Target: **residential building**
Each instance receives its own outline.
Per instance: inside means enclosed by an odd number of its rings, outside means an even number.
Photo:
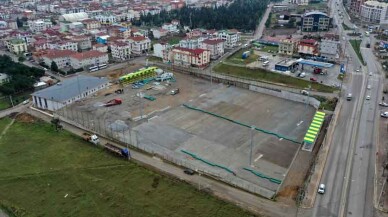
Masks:
[[[72,36],[71,39],[73,42],[77,43],[77,49],[81,51],[88,50],[90,50],[92,47],[91,38],[88,36],[82,35],[78,35],[80,36]]]
[[[368,1],[361,5],[361,10],[360,17],[363,22],[365,22],[373,24],[388,24],[388,3],[375,1]]]
[[[168,57],[172,59],[170,59],[166,60],[171,62],[175,65],[181,65],[188,66],[203,67],[209,64],[210,62],[210,52],[211,51],[198,48],[197,49],[193,49],[177,47],[172,49],[171,48],[170,54],[171,52],[171,56]]]
[[[83,68],[102,64],[107,64],[109,60],[108,55],[107,53],[103,53],[95,50],[90,50],[92,51],[88,51],[71,55],[70,58],[71,66],[75,69]]]
[[[24,40],[20,39],[19,39],[13,38],[15,39],[8,40],[7,43],[7,49],[11,52],[18,55],[21,54],[22,54],[28,51],[27,48],[27,44]]]
[[[319,54],[319,50],[318,46],[319,46],[317,41],[312,39],[305,39],[301,40],[298,46],[298,53],[302,56],[316,56]]]
[[[309,1],[310,0],[290,0],[291,5],[292,4],[303,5],[308,5]]]
[[[170,48],[172,48],[170,47],[172,46],[167,43],[157,43],[153,45],[154,54],[152,55],[160,58],[163,58],[164,54],[163,56],[164,51],[165,51]]]
[[[151,40],[145,37],[139,36],[135,37],[131,37],[129,38],[129,42],[131,45],[131,51],[133,55],[139,56],[148,53],[151,47]]]
[[[155,39],[159,39],[167,35],[168,31],[161,28],[157,28],[159,29],[152,29],[152,32]]]
[[[178,27],[178,26],[171,23],[167,23],[163,24],[161,28],[168,31],[170,33],[175,33],[179,32]]]
[[[131,51],[131,45],[128,43],[122,42],[116,41],[118,42],[112,42],[110,45],[111,50],[112,58],[116,60],[122,61],[130,59]]]
[[[57,41],[49,42],[48,44],[48,48],[50,49],[67,50],[78,51],[78,43],[71,40],[59,40],[61,41]]]
[[[108,46],[105,44],[98,44],[100,43],[93,45],[93,48],[91,49],[106,53],[108,52]]]
[[[111,14],[100,14],[102,15],[98,15],[93,18],[96,19],[103,25],[109,25],[113,24],[117,22],[117,19],[115,15]]]
[[[309,12],[304,14],[302,17],[301,25],[301,30],[307,32],[327,31],[329,30],[331,20],[329,16],[325,13],[318,11],[312,11],[314,12]]]
[[[8,75],[4,73],[0,73],[0,85],[8,82],[10,77]]]
[[[90,19],[86,19],[81,21],[88,30],[97,29],[101,28],[101,24],[98,20]]]
[[[179,45],[179,47],[187,48],[192,49],[196,49],[200,47],[200,43],[205,40],[205,38],[199,37],[190,37],[192,38],[187,37],[184,39],[180,40]]]
[[[210,58],[213,59],[217,59],[223,55],[224,53],[225,41],[221,39],[207,39],[201,42],[199,47],[203,49],[211,51],[210,52]]]
[[[57,84],[42,90],[33,93],[32,96],[33,106],[42,109],[53,111],[57,110],[76,101],[87,97],[92,95],[96,92],[105,88],[108,87],[109,81],[107,78],[101,78],[89,76],[79,75],[69,79],[64,80]]]
[[[48,50],[47,53],[42,55],[41,57],[43,61],[47,66],[51,67],[52,62],[54,61],[57,65],[59,69],[62,69],[70,66],[71,65],[70,56],[77,53],[75,51],[67,50]]]
[[[53,27],[51,26],[53,26],[51,21],[49,20],[29,20],[28,23],[29,29],[33,32],[41,32],[46,30]]]
[[[77,22],[83,20],[88,19],[88,14],[84,12],[80,12],[81,13],[62,14],[64,15],[59,16],[59,21],[62,22]]]
[[[329,61],[334,61],[332,62],[339,60],[339,55],[340,53],[339,48],[340,50],[340,45],[339,36],[337,35],[338,36],[323,37],[320,43],[320,56],[325,58]]]
[[[355,15],[355,16],[359,16],[361,12],[361,6],[367,1],[369,0],[347,0],[347,3],[350,3],[350,7],[349,12]]]
[[[240,32],[239,32],[236,30],[225,30],[223,31],[219,31],[217,35],[218,38],[221,39],[225,40],[225,47],[228,48],[232,48],[238,45],[238,43],[240,40]]]
[[[278,52],[280,54],[291,56],[296,53],[298,52],[298,44],[297,40],[291,39],[281,39],[279,43]]]

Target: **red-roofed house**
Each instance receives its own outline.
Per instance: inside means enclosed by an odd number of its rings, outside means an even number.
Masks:
[[[107,64],[109,60],[108,55],[107,53],[99,52],[101,51],[92,50],[90,51],[83,52],[81,53],[77,53],[70,56],[71,66],[75,69],[76,69],[103,64]]]
[[[139,36],[135,37],[131,37],[129,38],[129,42],[131,46],[131,50],[132,54],[139,56],[148,52],[151,48],[151,41],[149,38],[141,37],[143,36]]]
[[[197,49],[193,49],[178,47],[171,49],[170,55],[168,55],[168,59],[164,59],[164,61],[169,61],[176,65],[192,66],[199,67],[203,67],[209,64],[210,62],[210,52],[211,51],[198,48]]]
[[[201,42],[199,47],[203,49],[211,51],[210,52],[210,58],[212,59],[216,59],[220,57],[224,54],[225,40],[219,39],[207,39]]]
[[[92,46],[94,47],[91,49],[106,53],[108,52],[108,46],[105,44],[100,44],[98,43]]]
[[[59,69],[62,69],[67,67],[70,66],[70,55],[76,54],[76,52],[75,51],[67,50],[47,50],[47,53],[42,55],[41,57],[43,61],[47,66],[51,66],[51,63],[54,61],[57,65]]]
[[[113,59],[117,60],[122,61],[130,59],[131,51],[131,46],[129,43],[117,41],[115,42],[113,42],[110,44],[111,52]]]
[[[315,56],[319,54],[319,46],[317,41],[313,39],[303,39],[299,42],[298,49],[298,53],[302,55],[306,55]]]

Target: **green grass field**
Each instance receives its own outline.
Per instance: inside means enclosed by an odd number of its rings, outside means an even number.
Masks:
[[[252,53],[250,54],[248,58],[244,59],[242,59],[242,56],[243,52],[248,51],[250,50],[248,49],[242,49],[240,50],[229,57],[228,57],[226,61],[230,63],[244,65],[246,65],[253,62],[257,60],[258,56]]]
[[[302,88],[300,89],[307,88],[311,84],[312,89],[317,91],[326,92],[332,92],[336,90],[335,88],[317,83],[314,83],[306,80],[300,79],[293,77],[260,69],[250,69],[243,67],[232,66],[223,64],[218,64],[213,70],[218,73],[223,74],[239,77],[255,80],[259,80],[267,82],[275,83],[284,84],[291,87]]]
[[[361,40],[349,40],[349,41],[356,53],[362,64],[365,65],[364,59],[363,58],[361,54],[360,48],[361,44]]]
[[[346,30],[352,30],[352,28],[351,28],[344,23],[342,23],[342,25],[345,31]]]
[[[144,168],[134,163],[120,159],[96,147],[65,131],[55,132],[53,126],[39,121],[32,123],[16,121],[0,140],[0,204],[2,209],[14,216],[46,216],[50,217],[73,216],[87,217],[92,216],[145,216],[149,217],[156,216],[218,216],[222,217],[248,216],[252,215],[235,206],[215,198],[206,193],[197,191],[193,186],[159,174]],[[0,129],[7,125],[11,119],[0,119]]]
[[[12,96],[12,98],[14,105],[16,105],[22,102],[30,97],[31,92],[27,91],[29,92],[26,92]],[[12,107],[12,104],[10,99],[9,96],[0,96],[0,110],[8,109],[8,108]]]

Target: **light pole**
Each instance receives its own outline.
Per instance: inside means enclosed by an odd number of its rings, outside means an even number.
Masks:
[[[256,127],[252,125],[251,127],[250,138],[251,136],[250,141],[250,152],[249,161],[249,165],[252,166],[252,160],[253,144],[253,137],[254,131]]]

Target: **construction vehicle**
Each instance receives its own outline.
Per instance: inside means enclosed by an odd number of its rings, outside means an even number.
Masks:
[[[106,143],[104,146],[105,149],[113,153],[118,154],[118,155],[123,157],[128,158],[130,157],[130,153],[128,149],[127,148],[123,148],[117,147],[117,146],[110,143]]]
[[[178,88],[171,90],[170,94],[173,95],[175,95],[179,93],[180,92],[179,88]]]
[[[98,136],[94,134],[85,133],[84,132],[82,136],[85,141],[92,143],[96,145],[98,145],[100,141],[99,140]]]
[[[121,94],[124,93],[124,89],[122,88],[115,90],[116,95],[117,94]]]
[[[114,99],[109,101],[105,104],[103,105],[106,107],[115,106],[113,105],[118,105],[122,104],[122,100],[120,98],[116,98]]]

